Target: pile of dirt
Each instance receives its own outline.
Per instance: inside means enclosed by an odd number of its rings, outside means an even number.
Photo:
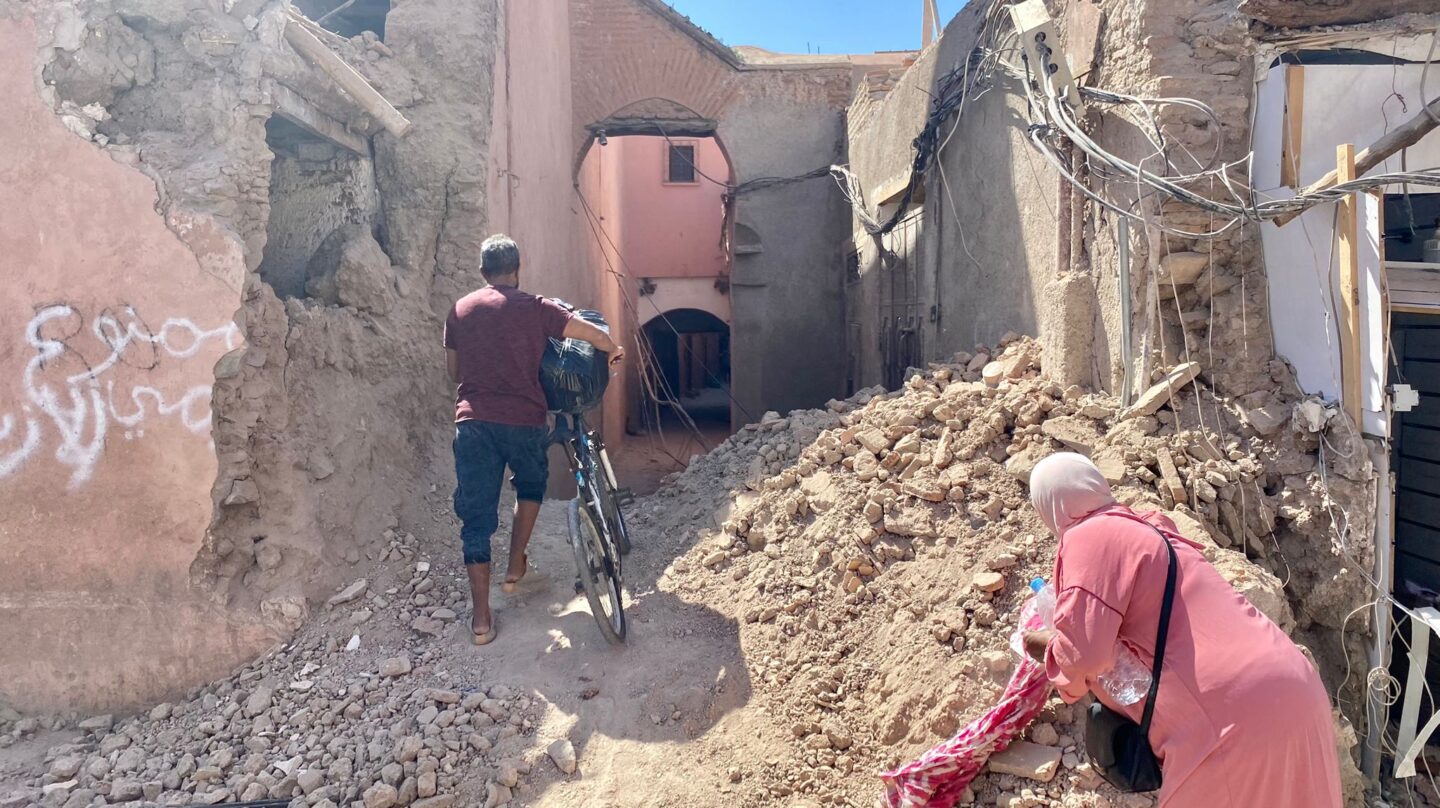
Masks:
[[[1188,415],[1175,386],[1160,385],[1123,412],[1115,399],[1053,384],[1039,374],[1040,350],[1033,340],[1016,338],[992,361],[987,352],[916,374],[897,392],[869,390],[822,410],[767,415],[676,476],[634,520],[644,531],[697,534],[694,548],[668,568],[658,585],[738,620],[752,679],[772,715],[791,729],[790,747],[758,764],[736,788],[764,804],[802,794],[823,804],[867,804],[879,788],[874,774],[913,757],[993,706],[1016,661],[1007,645],[1033,577],[1051,575],[1056,544],[1027,504],[1026,480],[1036,461],[1064,448],[1092,455],[1123,502],[1143,510],[1166,510],[1234,586],[1287,632],[1297,625],[1279,579],[1229,546],[1266,535],[1281,511],[1288,520],[1321,520],[1320,501],[1266,491],[1268,467],[1276,453],[1297,451],[1250,430],[1228,434],[1183,427],[1198,424],[1198,401],[1191,391]],[[1028,733],[1030,760],[1002,762],[973,785],[973,800],[1006,808],[1149,805],[1149,798],[1117,795],[1083,762],[1077,712],[1055,699]],[[1212,527],[1236,522],[1234,532]]]

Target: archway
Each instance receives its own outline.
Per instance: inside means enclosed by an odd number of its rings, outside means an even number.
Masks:
[[[590,128],[594,135],[579,164],[576,181],[582,237],[586,240],[588,275],[601,306],[631,353],[623,383],[614,385],[606,401],[606,434],[618,464],[656,486],[660,477],[685,465],[691,456],[708,451],[730,434],[729,352],[730,284],[734,228],[729,204],[734,175],[720,142],[711,135],[698,134],[714,124],[686,116],[680,106],[654,99],[639,106],[633,104]],[[642,116],[664,113],[664,123]],[[643,491],[649,484],[631,485]]]
[[[666,407],[678,407],[697,425],[711,426],[720,425],[729,433],[730,333],[728,324],[709,312],[693,309],[677,309],[658,314],[642,327],[641,334],[647,352],[646,409],[654,413],[650,418],[657,420]]]

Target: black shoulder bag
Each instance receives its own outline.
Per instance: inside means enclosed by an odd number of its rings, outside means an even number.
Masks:
[[[1156,643],[1152,675],[1141,722],[1137,725],[1126,717],[1096,701],[1089,706],[1086,729],[1086,748],[1091,764],[1106,781],[1122,793],[1150,792],[1160,789],[1162,782],[1161,767],[1148,739],[1158,689],[1173,603],[1177,576],[1177,556],[1168,538],[1157,529],[1170,557]]]

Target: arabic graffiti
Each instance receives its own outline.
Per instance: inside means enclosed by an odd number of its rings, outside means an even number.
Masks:
[[[168,359],[181,360],[197,356],[212,340],[223,344],[226,351],[236,348],[242,337],[233,322],[207,330],[182,317],[168,317],[158,329],[151,328],[132,305],[107,308],[89,320],[71,304],[59,303],[40,307],[24,328],[24,340],[34,352],[21,373],[19,411],[0,414],[0,481],[15,474],[53,445],[53,458],[70,469],[69,488],[78,489],[90,479],[113,429],[120,429],[127,440],[143,437],[145,425],[152,419],[176,418],[191,433],[207,436],[211,421],[211,389],[207,367],[205,384],[195,385],[177,394],[137,382]]]

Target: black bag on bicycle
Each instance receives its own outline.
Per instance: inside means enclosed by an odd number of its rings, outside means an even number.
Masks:
[[[546,399],[547,409],[554,412],[579,413],[597,406],[602,399],[609,382],[609,363],[607,354],[580,340],[551,338],[548,342],[541,363],[540,380]],[[598,312],[587,310],[576,310],[561,301],[555,301],[572,311],[573,315],[609,333],[609,325]]]
[[[1153,792],[1161,788],[1163,780],[1161,767],[1148,738],[1159,684],[1176,584],[1177,558],[1168,538],[1156,528],[1166,547],[1169,557],[1167,575],[1156,643],[1152,675],[1141,722],[1137,724],[1098,701],[1093,702],[1088,709],[1086,729],[1086,750],[1092,766],[1111,785],[1123,793]]]

